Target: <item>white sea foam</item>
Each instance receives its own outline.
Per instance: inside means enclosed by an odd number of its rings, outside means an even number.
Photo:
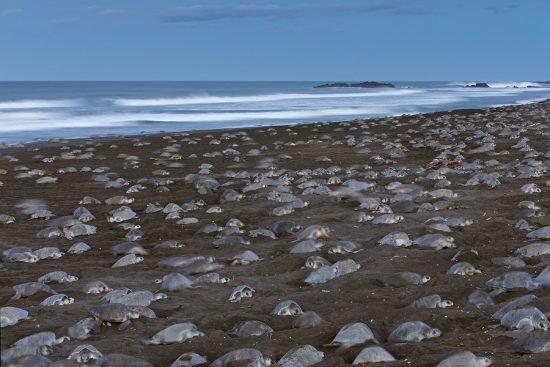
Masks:
[[[526,81],[518,82],[511,81],[507,82],[487,82],[490,88],[520,88],[539,87],[544,87],[544,85],[538,83],[532,82],[524,82]],[[463,87],[467,85],[473,85],[477,82],[459,82],[451,82],[446,85],[451,86],[459,86]]]
[[[309,94],[305,93],[257,95],[247,96],[213,96],[207,95],[176,98],[137,99],[129,99],[121,98],[112,100],[113,103],[120,106],[134,107],[141,106],[163,106],[186,105],[214,104],[233,103],[262,102],[303,99],[351,98],[372,97],[401,96],[421,93],[422,90],[397,89],[395,90],[380,90],[363,93],[329,93]]]
[[[16,100],[12,101],[0,101],[0,109],[28,109],[51,108],[70,107],[74,107],[80,105],[80,101],[76,100]]]

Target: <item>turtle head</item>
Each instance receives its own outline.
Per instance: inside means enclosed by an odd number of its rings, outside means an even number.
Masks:
[[[341,252],[341,250],[339,246],[335,246],[328,249],[328,254],[340,254]]]
[[[64,342],[65,341],[70,341],[70,337],[68,336],[62,336],[56,339],[56,344],[59,344]]]
[[[79,278],[76,276],[72,276],[71,274],[68,278],[70,282],[73,282],[78,280]]]
[[[136,262],[139,263],[143,262],[144,260],[145,259],[141,256],[137,256],[136,258]]]
[[[534,323],[534,325],[535,329],[546,330],[548,330],[550,327],[550,321],[546,320],[541,320]]]
[[[431,280],[431,277],[427,275],[423,275],[425,276],[422,276],[421,280],[421,284],[425,284],[427,282]]]
[[[157,293],[155,294],[153,299],[156,300],[165,299],[169,297],[164,293]]]
[[[154,283],[159,284],[160,284],[164,281],[162,280],[164,279],[158,278],[154,280]]]
[[[491,358],[485,357],[477,357],[474,366],[477,367],[487,367],[492,365],[493,364],[493,360]]]
[[[130,310],[129,312],[128,310],[127,317],[130,319],[138,319],[140,315],[140,313],[138,311],[134,310]]]
[[[39,354],[44,356],[49,355],[53,353],[53,349],[49,346],[45,345],[43,345],[39,347],[38,350]]]
[[[245,290],[241,293],[242,297],[252,297],[253,295],[253,294],[252,290],[248,289],[246,290]]]
[[[428,336],[429,338],[433,338],[438,337],[442,335],[442,331],[440,329],[434,328],[429,331]]]
[[[231,279],[228,277],[222,277],[219,279],[219,283],[223,283],[222,284],[230,282]]]
[[[439,302],[438,305],[440,308],[444,308],[453,306],[455,304],[452,301],[448,300],[443,300]]]

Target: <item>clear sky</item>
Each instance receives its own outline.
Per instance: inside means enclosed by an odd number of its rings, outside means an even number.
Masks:
[[[114,1],[60,0],[0,0],[0,80],[344,80],[550,80],[550,0],[362,0],[285,0],[213,0],[209,1],[165,0],[126,0]]]

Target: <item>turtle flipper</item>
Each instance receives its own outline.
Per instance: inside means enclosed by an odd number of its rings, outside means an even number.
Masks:
[[[131,322],[131,320],[127,320],[122,323],[121,324],[118,329],[120,331],[122,331],[126,329],[130,326]]]

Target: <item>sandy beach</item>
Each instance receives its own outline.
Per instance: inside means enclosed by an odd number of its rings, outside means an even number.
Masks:
[[[525,271],[535,279],[550,263],[550,253],[528,257],[515,255],[515,250],[535,241],[526,238],[527,233],[550,224],[550,100],[539,103],[483,109],[452,111],[342,122],[210,131],[52,141],[0,148],[0,213],[15,217],[14,223],[0,225],[0,251],[23,245],[34,250],[52,245],[65,252],[76,242],[85,242],[91,247],[89,251],[31,263],[5,262],[0,270],[0,307],[12,306],[27,310],[31,318],[1,329],[2,351],[21,338],[43,330],[66,336],[70,326],[89,316],[88,307],[105,303],[101,294],[85,294],[81,289],[90,281],[101,280],[113,288],[159,291],[154,280],[172,272],[198,277],[206,270],[164,266],[158,262],[173,257],[212,256],[220,267],[211,271],[231,279],[226,284],[211,283],[167,293],[167,298],[150,303],[157,318],[140,317],[122,331],[116,325],[102,326],[86,340],[71,339],[53,347],[52,361],[66,358],[78,344],[91,344],[104,354],[122,353],[146,360],[156,366],[168,366],[185,351],[204,355],[209,363],[237,348],[255,348],[276,362],[295,346],[310,345],[325,354],[319,366],[350,366],[359,352],[371,342],[346,348],[326,347],[344,325],[354,322],[367,323],[379,342],[397,361],[372,365],[397,366],[434,366],[453,353],[468,351],[494,360],[494,366],[548,366],[550,353],[520,353],[512,344],[517,336],[491,316],[509,300],[529,293],[538,297],[528,304],[550,315],[550,289],[542,285],[533,290],[515,289],[492,296],[482,304],[472,304],[470,295],[478,289],[490,293],[487,281],[510,271]],[[139,225],[144,237],[135,241],[148,251],[141,263],[115,268],[110,267],[123,255],[114,256],[110,247],[123,242],[128,231],[107,220],[109,212],[123,205],[105,205],[104,200],[119,195],[136,199],[127,205],[138,215],[127,222]],[[329,238],[319,240],[318,252],[290,253],[301,230],[271,238],[249,235],[252,230],[263,229],[280,220],[293,221],[302,228],[317,224],[330,228]],[[79,278],[76,282],[49,285],[57,292],[74,298],[74,303],[60,306],[39,306],[49,294],[43,292],[13,300],[15,285],[35,281],[41,276],[60,269]],[[96,233],[88,236],[37,238],[37,233],[48,226],[48,221],[70,215],[82,205],[97,218],[85,223],[96,227]],[[322,256],[332,264],[352,258],[361,268],[318,285],[303,282],[313,270],[303,266],[311,255]],[[408,248],[377,244],[380,239],[392,232],[404,232],[413,240],[425,234],[441,234],[454,238],[454,247],[438,250],[413,245]],[[170,345],[143,345],[143,341],[171,324],[192,322],[206,335]],[[419,320],[441,331],[441,336],[408,343],[387,341],[389,333],[399,323]],[[325,321],[312,328],[293,328],[296,317],[271,315],[273,308],[283,300],[294,300],[304,311],[316,311]],[[229,332],[236,323],[259,319],[275,331],[264,336],[232,337]],[[43,200],[52,217],[31,219],[31,215],[22,213],[20,203],[30,199]],[[365,204],[365,198],[374,198],[404,219],[392,224],[373,224],[384,213]],[[436,293],[454,305],[444,308],[416,308],[406,307],[419,298]],[[432,278],[424,284],[391,284],[387,279],[397,272],[414,272]],[[247,285],[256,290],[252,297],[230,303],[229,296],[238,285]],[[466,261],[481,271],[472,275],[446,274],[451,266]],[[234,256],[246,250],[253,251],[261,260],[245,265],[230,265]],[[327,251],[339,241],[353,241],[362,251],[338,254]],[[291,193],[309,205],[273,212],[286,204],[277,198]],[[431,226],[428,220],[435,217],[470,219],[472,224]],[[166,204],[202,203],[196,210],[182,210],[167,220]],[[516,256],[526,263],[519,268],[495,264],[494,258]],[[215,246],[214,240],[230,235],[240,236],[251,244],[232,243]],[[471,184],[478,173],[492,174],[499,184]],[[183,248],[154,248],[167,239],[181,241]],[[225,224],[234,217],[242,221],[241,234]],[[100,204],[78,204],[87,195],[99,200]],[[201,229],[214,222],[220,230],[206,234]],[[540,192],[526,193],[521,187],[534,183]],[[519,208],[521,201],[533,201],[537,209]],[[197,217],[197,223],[178,224],[179,219]],[[214,186],[202,187],[205,177],[215,180]],[[526,229],[515,228],[521,218],[529,223]],[[151,202],[161,211],[145,213]],[[45,177],[52,177],[52,183],[36,183]],[[230,199],[229,190],[234,190],[239,200]],[[129,194],[128,188],[143,185]]]

